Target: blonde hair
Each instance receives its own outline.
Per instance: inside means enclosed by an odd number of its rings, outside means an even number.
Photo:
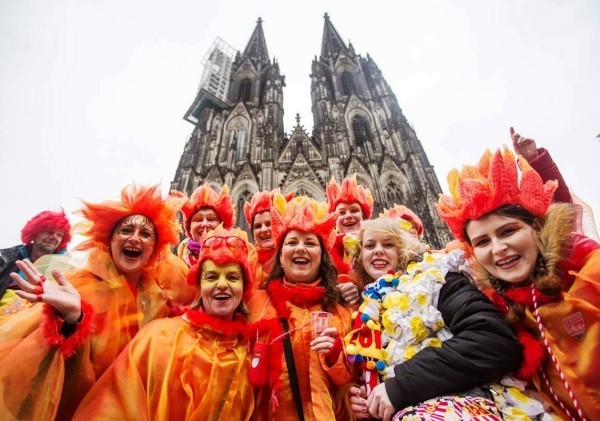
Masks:
[[[363,255],[363,241],[365,232],[369,231],[375,234],[390,236],[396,246],[398,253],[398,260],[396,263],[397,270],[403,270],[407,267],[408,263],[425,250],[425,246],[413,235],[403,229],[400,220],[380,217],[372,220],[366,220],[361,223],[361,227],[358,234],[358,249],[352,260],[355,278],[359,281],[362,287],[374,280],[371,277],[366,271],[362,263]]]

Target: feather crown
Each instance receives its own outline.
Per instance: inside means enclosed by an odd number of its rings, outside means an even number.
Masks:
[[[84,250],[99,248],[105,251],[109,249],[113,231],[118,222],[127,216],[139,214],[145,216],[153,222],[157,236],[153,253],[147,265],[149,268],[163,259],[171,246],[179,242],[179,232],[180,226],[177,220],[177,214],[183,203],[182,198],[170,197],[163,199],[161,192],[160,185],[146,186],[131,184],[121,189],[121,201],[110,200],[99,203],[92,203],[83,201],[83,208],[77,212],[87,220],[78,224],[80,234],[88,238],[78,245],[77,249]]]
[[[192,194],[185,202],[181,210],[183,217],[185,233],[188,238],[191,238],[190,228],[192,216],[200,209],[204,207],[214,209],[225,229],[229,229],[233,227],[235,223],[235,218],[232,198],[229,192],[228,186],[224,185],[221,190],[220,194],[213,190],[206,181],[204,184],[196,188]],[[187,197],[184,193],[172,189],[171,195],[178,197]]]
[[[373,208],[373,198],[370,191],[357,183],[356,174],[343,179],[341,185],[337,184],[333,175],[326,188],[326,192],[329,209],[330,212],[334,212],[339,203],[348,203],[348,204],[356,202],[361,206],[365,219],[369,219],[371,216]]]
[[[381,214],[380,212],[379,217],[383,217],[388,218],[395,219],[399,218],[410,223],[416,230],[419,237],[422,238],[424,234],[424,228],[423,224],[421,220],[412,210],[407,207],[402,205],[394,204],[393,208],[385,209]]]
[[[256,215],[270,210],[273,203],[273,198],[275,194],[281,194],[280,189],[278,188],[271,191],[264,191],[255,193],[252,197],[250,202],[245,202],[243,210],[247,222],[252,230],[253,220]],[[284,196],[286,201],[290,200],[294,197],[294,193],[289,193]]]
[[[517,166],[514,154],[504,146],[503,151],[497,150],[492,154],[488,149],[484,154],[476,166],[464,166],[460,172],[456,169],[451,170],[448,177],[450,196],[441,194],[439,200],[435,205],[437,211],[457,239],[464,241],[463,227],[470,220],[475,220],[495,210],[504,205],[511,204],[520,206],[536,216],[544,216],[552,201],[554,192],[558,185],[557,181],[548,181],[544,183],[539,175],[529,164],[525,159],[518,159],[518,165],[521,171],[521,178],[519,182]]]
[[[192,285],[199,285],[199,278],[202,265],[206,260],[210,260],[219,265],[224,265],[228,263],[239,263],[244,273],[244,289],[245,293],[249,292],[254,282],[258,264],[257,252],[254,247],[248,241],[247,233],[240,229],[236,228],[229,230],[224,228],[222,224],[213,230],[209,231],[203,241],[199,255],[198,262],[191,268],[187,278],[188,283]]]
[[[331,249],[335,241],[335,232],[334,230],[337,217],[337,212],[329,212],[326,203],[320,202],[305,196],[296,197],[287,202],[284,196],[279,193],[275,193],[273,199],[273,205],[271,208],[271,226],[277,249],[281,247],[283,239],[288,231],[295,230],[313,233],[320,237],[327,251]]]

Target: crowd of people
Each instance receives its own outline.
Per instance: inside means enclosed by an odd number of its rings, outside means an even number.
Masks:
[[[253,240],[236,226],[234,206],[227,185],[217,192],[205,182],[190,195],[174,191],[164,198],[158,186],[128,185],[121,190],[121,199],[82,204],[82,221],[72,228],[64,211],[44,211],[30,220],[22,230],[22,245],[0,251],[0,413],[5,420],[138,420],[282,420],[423,419],[500,420],[600,419],[600,245],[577,231],[577,216],[566,184],[547,151],[510,129],[516,156],[508,149],[485,152],[478,164],[449,172],[449,195],[441,195],[435,208],[456,239],[443,250],[433,250],[422,241],[427,229],[414,211],[398,203],[373,218],[373,195],[352,176],[327,184],[326,202],[273,190],[256,193],[243,209]],[[44,270],[40,262],[65,253],[73,232],[85,239],[72,250],[85,253],[85,261],[73,261],[72,268]]]

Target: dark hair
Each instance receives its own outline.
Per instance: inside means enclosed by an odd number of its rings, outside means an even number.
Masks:
[[[322,281],[322,286],[325,287],[326,293],[322,303],[323,308],[327,309],[337,303],[339,303],[345,306],[346,304],[342,298],[338,286],[337,278],[338,272],[329,253],[325,247],[320,236],[317,236],[321,249],[321,262],[318,274]],[[273,266],[266,283],[267,287],[272,281],[282,278],[285,275],[280,259],[283,246],[283,240],[278,248]]]
[[[516,303],[505,295],[506,289],[510,284],[504,280],[496,278],[486,271],[490,286],[500,294],[505,300],[508,311],[506,316],[508,322],[514,325],[522,325],[526,331],[530,333],[535,337],[539,337],[539,332],[535,323],[527,317],[525,305],[521,303]],[[532,214],[525,209],[517,205],[509,204],[500,207],[484,216],[491,215],[496,215],[513,218],[520,220],[533,228],[535,241],[539,249],[540,245],[539,237],[537,236],[544,224],[545,220]],[[547,274],[546,266],[544,258],[540,252],[538,256],[532,277],[537,288],[542,292],[549,295],[555,295],[560,292],[561,286],[560,279],[548,280],[546,282]],[[463,234],[469,245],[472,245],[466,230],[468,222],[463,226]],[[540,283],[535,280],[545,279]]]
[[[496,215],[514,218],[522,221],[533,228],[535,231],[539,231],[543,225],[543,219],[535,216],[525,209],[517,205],[511,204],[504,205],[487,214],[482,216],[482,217],[490,215]],[[467,233],[467,227],[470,221],[470,219],[463,227],[463,235],[469,245],[472,245],[469,237]]]

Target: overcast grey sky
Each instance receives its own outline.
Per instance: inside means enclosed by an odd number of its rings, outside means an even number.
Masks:
[[[599,212],[600,122],[600,4],[597,0],[389,1],[231,1],[182,1],[0,0],[0,178],[2,182],[2,217],[0,221],[0,248],[18,244],[23,223],[41,210],[62,206],[69,212],[80,207],[78,198],[93,201],[117,198],[121,187],[131,182],[162,183],[165,193],[173,177],[187,137],[194,126],[181,119],[194,97],[202,71],[201,60],[217,35],[240,51],[244,49],[259,15],[262,19],[270,58],[276,57],[287,82],[284,97],[286,131],[291,132],[298,111],[309,134],[312,129],[309,74],[312,58],[320,53],[324,12],[328,12],[341,37],[352,42],[358,54],[370,54],[380,67],[435,168],[443,189],[447,191],[446,174],[453,167],[475,163],[485,148],[509,144],[508,126],[512,126],[550,150],[570,187]]]

